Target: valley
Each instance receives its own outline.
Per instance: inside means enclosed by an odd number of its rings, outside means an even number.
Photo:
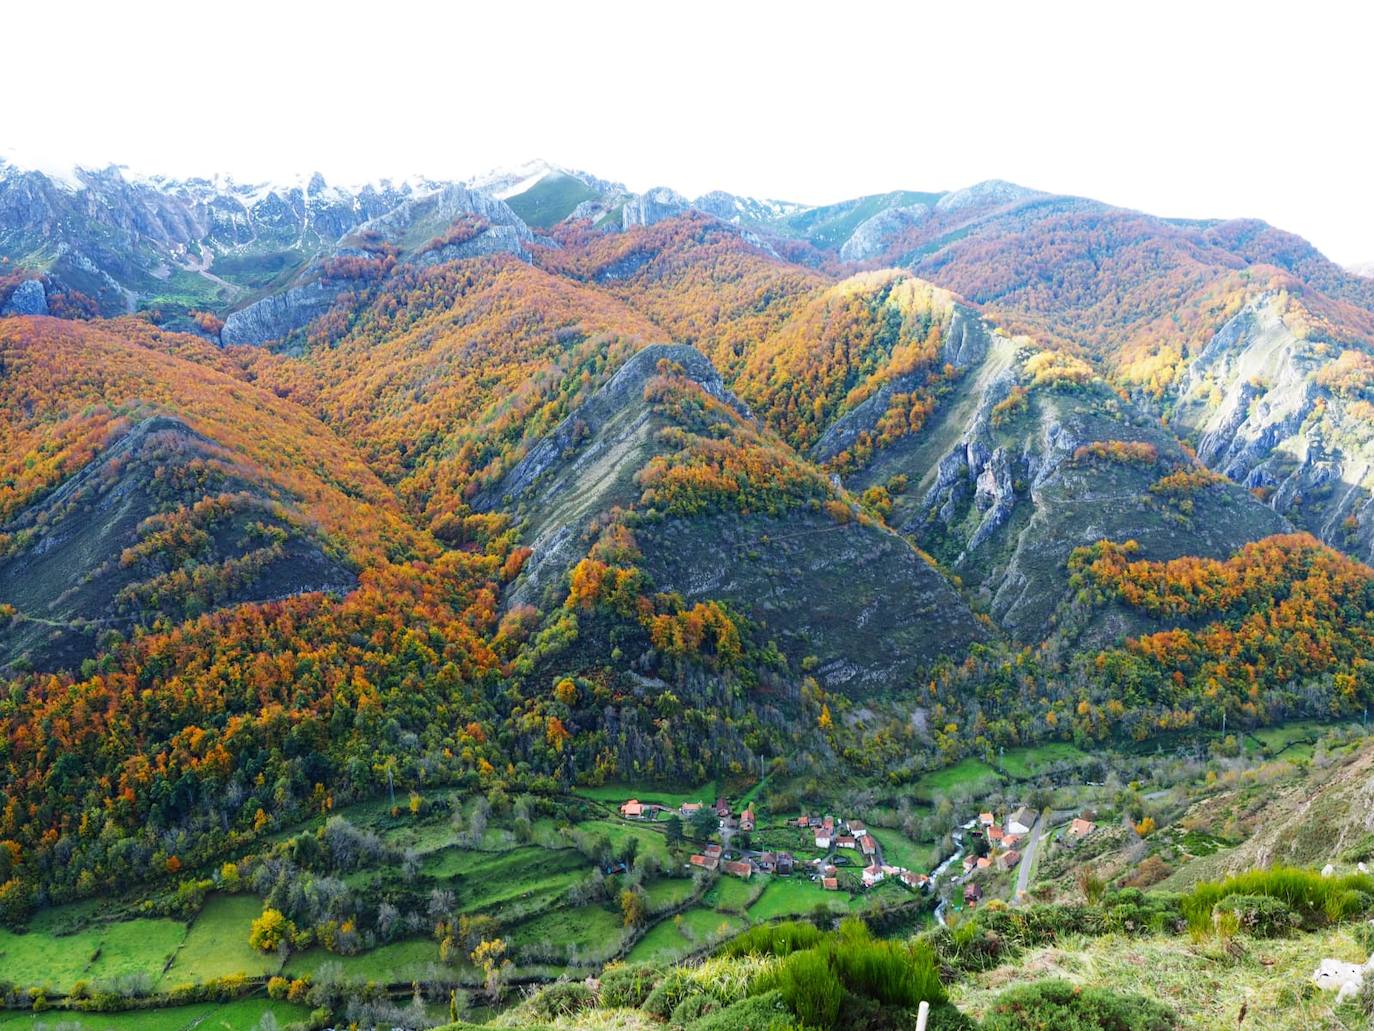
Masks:
[[[1266,1028],[1359,1017],[1355,1006],[1306,985],[1318,959],[1361,957],[1374,857],[1365,787],[1374,665],[1374,519],[1369,508],[1374,286],[1290,235],[1252,221],[1177,221],[993,181],[950,192],[899,190],[817,207],[712,192],[692,200],[538,162],[468,183],[417,180],[342,190],[317,175],[287,186],[126,177],[117,167],[59,178],[0,162],[0,1021],[16,1027],[613,1027],[836,1026],[798,986],[833,982],[866,1027],[904,1026],[918,996],[937,1005],[937,1026],[994,1028],[1023,986],[1051,1013],[1057,986],[1018,985],[1024,970],[1108,992],[1091,1004],[1132,1010],[1131,1027],[1231,1027],[1243,1002]],[[1162,1012],[1135,999],[1129,965],[1160,967]],[[1246,986],[1187,984],[1210,963]]]

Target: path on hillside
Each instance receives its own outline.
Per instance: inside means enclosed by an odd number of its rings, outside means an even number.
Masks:
[[[1018,871],[1015,890],[1013,894],[1013,901],[1019,902],[1027,889],[1030,873],[1035,860],[1035,856],[1046,821],[1043,812],[1038,818],[1023,852],[1021,860],[1017,867]]]

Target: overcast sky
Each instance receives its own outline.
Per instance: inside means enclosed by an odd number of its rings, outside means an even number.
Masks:
[[[949,189],[992,177],[1095,198],[1168,216],[1261,218],[1307,237],[1339,262],[1374,260],[1373,5],[1366,3],[999,3],[728,2],[535,3],[518,0],[426,4],[397,1],[181,3],[14,4],[6,8],[0,150],[32,163],[120,164],[180,176],[221,172],[252,181],[318,170],[338,183],[414,174],[460,178],[536,156],[626,182],[634,190],[666,184],[692,195],[714,189],[814,203],[897,188]]]

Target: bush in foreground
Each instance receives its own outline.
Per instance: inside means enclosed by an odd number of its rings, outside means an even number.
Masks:
[[[1000,995],[982,1024],[983,1031],[1132,1031],[1170,1031],[1177,1026],[1176,1017],[1167,1007],[1142,996],[1121,994],[1101,989],[1080,987],[1061,980],[1047,980],[1009,990]]]
[[[1191,931],[1196,934],[1210,934],[1213,927],[1215,908],[1225,899],[1235,896],[1263,896],[1279,900],[1295,913],[1304,927],[1314,928],[1337,922],[1368,910],[1374,899],[1374,875],[1358,874],[1325,877],[1313,870],[1282,867],[1241,872],[1220,882],[1207,882],[1199,884],[1179,901]]]

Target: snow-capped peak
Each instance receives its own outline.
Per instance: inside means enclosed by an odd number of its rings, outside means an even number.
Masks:
[[[466,181],[465,185],[470,189],[481,191],[503,200],[524,192],[532,187],[550,173],[567,173],[562,169],[540,158],[534,158],[514,167],[494,169]]]
[[[73,163],[50,159],[36,154],[27,153],[17,148],[6,146],[0,148],[0,175],[12,170],[19,173],[36,172],[44,176],[55,185],[73,192],[86,189],[80,174],[83,170]]]

